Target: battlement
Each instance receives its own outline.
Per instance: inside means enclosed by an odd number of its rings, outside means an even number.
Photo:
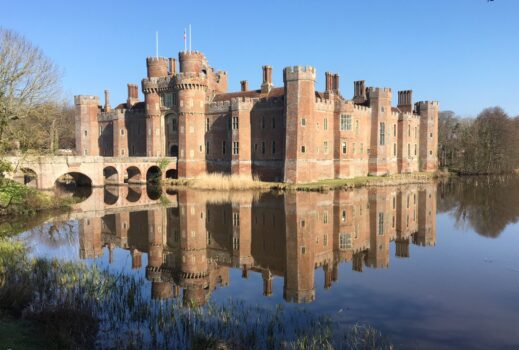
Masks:
[[[391,96],[392,90],[391,88],[383,87],[368,87],[368,97],[371,98],[376,98],[387,97]]]
[[[335,105],[334,100],[325,98],[324,99],[322,98],[317,97],[315,101],[315,109],[321,111],[333,111],[335,107]]]
[[[148,78],[142,79],[141,83],[142,85],[142,90],[145,94],[158,91],[158,78],[156,77],[150,77],[152,78]]]
[[[371,111],[371,107],[368,107],[360,105],[354,104],[353,107],[354,110],[365,111]]]
[[[174,83],[177,89],[182,89],[199,88],[208,86],[207,75],[202,73],[188,72],[183,72],[181,73],[177,73],[174,77]]]
[[[208,104],[208,111],[209,113],[220,112],[228,112],[231,107],[231,101],[218,101],[216,102],[212,102]]]
[[[147,64],[156,64],[160,63],[165,64],[169,64],[169,58],[164,57],[160,57],[148,56],[146,59]]]
[[[238,97],[236,98],[232,98],[231,101],[231,106],[232,110],[248,110],[252,109],[253,105],[259,101],[257,98],[242,97]]]
[[[179,53],[179,59],[197,59],[204,60],[206,59],[205,55],[201,52],[197,51],[182,51],[180,52]]]
[[[100,100],[98,96],[88,95],[76,95],[78,96],[74,96],[74,101],[75,105],[90,104],[100,105]]]
[[[124,116],[127,110],[125,109],[115,109],[108,112],[103,112],[99,113],[98,118],[99,121],[111,121],[116,120],[120,118],[124,118]]]
[[[437,101],[420,101],[415,104],[415,105],[422,106],[432,106],[439,107],[439,102]]]
[[[291,66],[284,69],[284,81],[303,80],[315,80],[316,76],[316,69],[311,66]]]

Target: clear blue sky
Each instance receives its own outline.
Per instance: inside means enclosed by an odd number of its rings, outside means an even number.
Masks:
[[[193,48],[204,52],[212,66],[229,72],[229,90],[239,90],[239,80],[247,79],[252,88],[261,84],[261,66],[268,63],[274,67],[274,85],[282,86],[282,67],[293,65],[313,65],[318,71],[317,89],[324,90],[324,71],[338,72],[341,77],[341,90],[344,96],[351,98],[354,80],[365,79],[368,86],[385,86],[393,88],[395,101],[397,90],[414,89],[414,100],[439,100],[442,110],[452,110],[462,115],[475,115],[484,107],[500,105],[511,115],[519,115],[519,0],[412,0],[260,1],[58,1],[4,1],[0,13],[0,25],[18,31],[44,50],[64,71],[63,86],[68,99],[77,94],[102,95],[105,88],[112,90],[112,105],[126,100],[126,83],[139,83],[145,75],[145,56],[154,55],[155,31],[159,31],[160,43],[159,52],[161,56],[176,57],[183,48],[183,29],[191,22],[193,30]]]

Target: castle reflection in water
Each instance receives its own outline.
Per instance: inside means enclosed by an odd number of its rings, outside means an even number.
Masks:
[[[260,273],[263,280],[263,293],[267,296],[272,295],[272,279],[278,276],[283,278],[283,296],[286,301],[300,303],[313,301],[315,297],[314,275],[316,269],[324,269],[324,288],[330,288],[338,277],[338,264],[351,261],[353,271],[362,272],[364,268],[385,268],[389,266],[390,242],[395,241],[395,256],[406,259],[410,254],[410,244],[425,246],[436,245],[436,184],[418,186],[369,188],[325,193],[306,192],[268,193],[253,194],[239,193],[229,196],[190,190],[180,191],[150,200],[145,190],[117,187],[104,192],[104,206],[95,210],[98,214],[79,220],[80,258],[96,258],[103,254],[103,247],[107,246],[111,263],[114,247],[130,250],[133,269],[142,268],[142,254],[147,254],[146,278],[151,281],[152,297],[158,299],[182,296],[184,303],[205,304],[217,285],[226,286],[230,283],[229,268],[242,269],[242,277],[247,279],[250,273]],[[133,206],[117,207],[116,202],[128,199]],[[106,203],[115,206],[108,211]]]

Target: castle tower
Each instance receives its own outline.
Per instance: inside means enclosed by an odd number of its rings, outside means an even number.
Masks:
[[[315,84],[316,72],[315,68],[308,66],[304,67],[298,66],[284,68],[286,126],[285,157],[284,181],[291,183],[316,181],[316,174],[313,168],[313,160],[315,160],[315,135],[314,128]]]
[[[179,144],[178,169],[178,176],[186,178],[194,177],[205,172],[206,168],[205,116],[208,85],[205,58],[203,54],[195,52],[191,53],[183,52],[179,54],[181,72],[175,76],[175,88],[178,92]]]
[[[242,98],[234,98],[231,103],[232,133],[231,152],[232,156],[231,167],[231,174],[250,176],[252,176],[251,144],[250,140],[251,134],[251,112],[253,105],[252,99]]]
[[[100,152],[99,141],[99,131],[98,114],[100,110],[100,104],[99,97],[93,96],[80,95],[74,97],[75,107],[75,124],[76,146],[76,151],[77,155],[86,156],[98,156]]]
[[[78,229],[79,235],[79,257],[82,259],[89,259],[98,257],[102,254],[101,221],[101,217],[94,217],[85,219],[79,221]]]
[[[370,175],[382,175],[396,172],[396,163],[389,160],[397,157],[393,155],[393,144],[397,140],[392,133],[394,124],[395,127],[398,121],[397,117],[392,119],[391,104],[392,93],[390,88],[368,88],[368,97],[372,111],[371,121],[371,138],[369,160],[368,170]]]
[[[188,305],[203,305],[206,301],[207,293],[206,289],[209,285],[209,268],[210,264],[207,255],[207,246],[206,207],[205,202],[200,193],[182,191],[178,193],[178,200],[180,211],[180,222],[181,232],[180,236],[181,258],[179,278],[179,282],[184,288],[184,303]]]
[[[308,200],[308,194],[304,193],[285,193],[286,233],[286,266],[284,282],[284,299],[290,302],[301,303],[307,303],[315,300],[314,274],[315,262],[315,210],[314,201]],[[303,201],[302,195],[307,200]]]
[[[415,243],[424,246],[434,246],[436,243],[436,217],[437,189],[435,184],[427,184],[425,188],[418,193],[418,232],[415,236]]]
[[[126,157],[129,155],[128,138],[128,131],[126,123],[126,117],[124,111],[116,110],[117,114],[117,118],[113,119],[113,153],[114,157]]]
[[[370,247],[366,259],[366,265],[372,268],[387,268],[389,265],[389,242],[390,242],[388,230],[391,224],[389,215],[388,214],[388,197],[384,188],[369,189],[369,195],[370,239]]]
[[[143,80],[142,83],[143,91],[145,95],[146,117],[146,150],[147,156],[159,157],[165,155],[165,138],[164,121],[161,115],[160,104],[160,96],[158,92],[158,78],[168,76],[169,59],[162,57],[149,57],[146,59],[147,67],[147,74],[148,78]]]
[[[438,170],[438,160],[437,156],[438,140],[438,119],[439,103],[436,101],[425,101],[423,102],[418,102],[415,106],[416,112],[420,115],[419,160],[420,171],[426,171],[428,172]]]

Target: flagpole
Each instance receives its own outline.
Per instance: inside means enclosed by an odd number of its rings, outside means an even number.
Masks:
[[[184,28],[184,52],[188,51],[187,50],[187,46],[186,39],[187,39],[186,34],[186,28]]]
[[[191,28],[191,24],[189,24],[189,50],[190,54],[192,50],[192,41]]]
[[[156,31],[156,53],[155,51],[156,55],[156,58],[158,58],[158,50],[159,50],[158,46],[159,44],[158,31]]]

